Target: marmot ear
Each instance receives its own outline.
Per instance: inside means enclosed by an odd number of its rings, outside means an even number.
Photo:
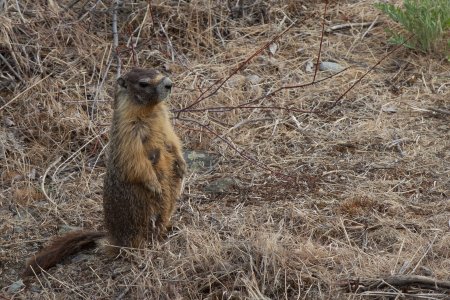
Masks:
[[[125,80],[121,77],[117,79],[117,84],[125,88],[126,88],[126,84]]]

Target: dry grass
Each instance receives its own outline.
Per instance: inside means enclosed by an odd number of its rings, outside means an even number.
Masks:
[[[125,71],[133,66],[135,59],[140,66],[162,68],[169,72],[177,85],[169,104],[176,111],[196,101],[203,90],[232,72],[253,53],[297,19],[297,23],[277,41],[278,48],[273,56],[266,48],[212,95],[173,120],[187,149],[208,151],[219,155],[219,160],[212,170],[192,170],[173,222],[180,228],[164,242],[154,245],[143,253],[130,250],[130,260],[109,260],[100,252],[87,252],[31,280],[13,296],[7,288],[17,280],[25,259],[40,248],[63,225],[102,229],[101,189],[111,110],[110,104],[116,69],[111,34],[111,1],[80,1],[68,10],[63,8],[74,1],[6,1],[0,16],[0,53],[11,67],[1,60],[0,103],[1,126],[0,131],[0,298],[29,299],[114,299],[324,299],[393,298],[403,293],[420,292],[425,299],[443,298],[438,292],[385,288],[380,292],[349,293],[337,283],[348,278],[375,278],[398,274],[417,274],[450,281],[450,235],[449,231],[450,193],[450,64],[439,57],[424,56],[402,49],[393,53],[333,107],[331,103],[389,51],[383,28],[375,26],[361,39],[367,28],[355,27],[325,34],[321,56],[323,61],[335,61],[350,69],[330,80],[303,88],[282,90],[271,97],[259,99],[254,105],[326,110],[323,114],[302,113],[291,110],[250,108],[216,112],[204,108],[238,106],[282,86],[310,82],[314,74],[305,71],[305,64],[316,59],[320,42],[323,7],[314,1],[244,1],[244,11],[230,10],[225,1],[157,1],[126,4],[119,13],[120,53]],[[325,25],[374,21],[378,14],[369,1],[337,1],[328,8]],[[208,183],[223,177],[233,177],[236,183],[227,194],[206,193]],[[318,80],[330,75],[319,71]],[[132,52],[129,41],[137,43]]]

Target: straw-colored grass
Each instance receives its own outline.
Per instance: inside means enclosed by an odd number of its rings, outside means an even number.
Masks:
[[[382,27],[355,26],[324,33],[320,60],[333,61],[350,69],[323,82],[301,88],[283,89],[270,97],[260,97],[283,86],[312,82],[315,73],[306,70],[307,62],[316,62],[321,38],[324,5],[311,1],[239,1],[243,8],[236,7],[236,1],[138,1],[125,3],[118,13],[119,49],[112,49],[112,1],[6,1],[0,13],[0,127],[0,298],[26,299],[350,299],[367,298],[390,299],[416,293],[428,299],[442,298],[445,291],[410,287],[404,289],[388,288],[358,294],[339,284],[346,280],[383,278],[393,275],[423,275],[445,281],[450,281],[450,235],[449,231],[450,193],[450,64],[434,56],[419,56],[399,47],[335,104],[336,99],[391,50]],[[176,85],[168,104],[174,111],[174,125],[188,150],[207,151],[219,157],[212,169],[191,169],[173,221],[178,228],[165,241],[151,245],[143,252],[128,250],[130,259],[109,260],[99,249],[82,253],[43,274],[29,279],[26,286],[15,290],[10,285],[17,281],[25,260],[59,232],[62,225],[102,230],[102,187],[114,82],[116,74],[115,52],[121,56],[123,73],[135,64],[167,70]],[[379,16],[371,1],[335,1],[326,9],[325,29],[337,24],[371,22]],[[224,78],[295,21],[294,25],[275,42],[277,46],[262,50],[212,95],[185,111],[177,112],[200,99],[202,91]],[[208,193],[208,185],[216,179],[233,177],[235,183],[227,193]],[[217,107],[231,108],[254,100],[253,107],[214,112],[206,108]],[[318,71],[317,81],[331,75],[327,72]],[[318,110],[322,113],[303,113],[299,110]]]

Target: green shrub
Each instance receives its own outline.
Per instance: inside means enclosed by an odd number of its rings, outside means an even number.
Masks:
[[[437,50],[445,35],[450,29],[450,0],[403,0],[403,9],[388,3],[378,3],[374,6],[379,9],[390,17],[394,21],[401,24],[410,34],[404,35],[394,32],[391,30],[387,30],[391,35],[390,42],[396,44],[403,44],[408,47],[414,49],[424,52],[428,52],[432,50]],[[450,45],[450,40],[443,44]],[[409,41],[407,39],[412,33],[412,37]]]

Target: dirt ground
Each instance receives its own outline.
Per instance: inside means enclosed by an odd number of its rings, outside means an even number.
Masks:
[[[385,28],[400,28],[374,8],[371,1],[331,1],[325,12],[325,4],[314,1],[226,1],[214,0],[126,2],[115,11],[113,1],[59,1],[0,1],[0,299],[446,299],[450,293],[450,238],[450,64],[442,53],[423,54],[388,44]],[[165,241],[150,245],[143,253],[129,248],[129,259],[108,259],[100,248],[78,254],[40,275],[20,281],[24,261],[55,236],[73,228],[102,229],[102,189],[115,79],[119,69],[116,54],[120,57],[122,74],[134,66],[157,67],[170,75],[176,85],[168,103],[173,112],[174,127],[184,143],[190,168],[184,192],[173,219],[176,228]],[[437,279],[443,284],[395,283],[387,278]],[[118,47],[113,46],[113,15],[117,10]],[[318,55],[334,69],[316,69]],[[332,26],[352,23],[359,24],[338,29]]]

